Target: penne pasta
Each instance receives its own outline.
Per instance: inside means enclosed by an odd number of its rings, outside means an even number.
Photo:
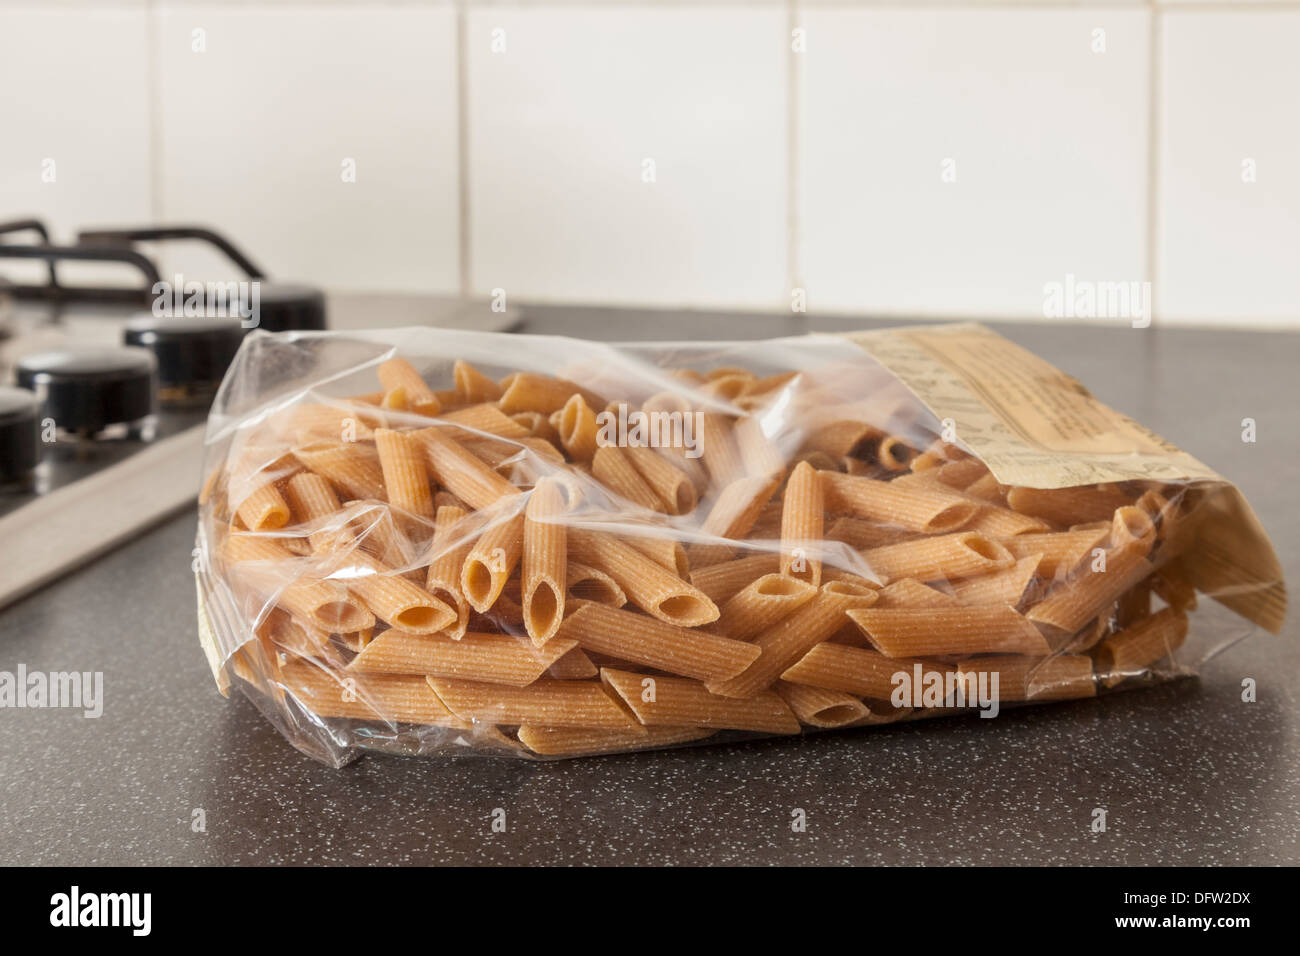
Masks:
[[[980,679],[980,675],[987,675],[988,686],[993,687],[993,675],[997,675],[997,696],[999,701],[1012,702],[1072,699],[1096,696],[1096,689],[1091,660],[1088,656],[1079,654],[1059,654],[1047,657],[1001,656],[981,657],[959,662],[957,668],[960,679],[968,682]]]
[[[818,474],[806,461],[794,468],[785,488],[781,516],[781,573],[808,582],[814,587],[820,585],[821,573],[820,548],[824,530],[824,504],[823,485]]]
[[[753,581],[734,596],[721,608],[719,620],[712,626],[715,632],[739,641],[746,641],[771,627],[811,600],[818,592],[817,587],[805,581],[779,574],[768,574]]]
[[[758,577],[779,571],[780,558],[777,553],[762,552],[705,567],[691,570],[690,582],[717,605],[723,604]]]
[[[621,607],[627,603],[627,595],[611,576],[602,571],[570,560],[567,564],[567,587],[569,594],[578,599],[593,601],[613,607]]]
[[[867,608],[876,601],[876,591],[845,582],[829,582],[821,587],[818,594],[793,613],[757,636],[753,642],[760,650],[760,656],[741,674],[729,680],[710,683],[708,689],[713,693],[731,697],[747,697],[769,688],[787,668],[814,646],[834,634],[845,623],[845,614],[855,608]]]
[[[1107,638],[1097,645],[1092,653],[1098,676],[1104,685],[1111,688],[1129,677],[1142,674],[1150,665],[1170,655],[1184,643],[1188,630],[1187,616],[1178,608],[1168,607],[1138,623]]]
[[[660,620],[685,627],[701,626],[717,620],[719,612],[715,603],[697,588],[634,548],[608,533],[571,529],[569,535],[574,553],[581,561],[610,575],[624,591],[630,602]]]
[[[822,472],[821,476],[829,509],[927,534],[938,534],[957,530],[974,518],[980,507],[950,490],[929,483],[905,484],[839,474],[834,472]]]
[[[601,678],[646,727],[685,725],[778,734],[799,733],[799,720],[775,692],[763,691],[742,699],[723,697],[713,694],[699,681],[682,678],[644,675],[610,668],[601,668]]]
[[[401,389],[404,399],[403,408],[408,408],[418,414],[428,416],[436,415],[440,410],[440,404],[432,389],[426,384],[417,370],[404,358],[394,358],[379,364],[377,371],[380,382],[386,392]]]
[[[610,694],[599,681],[564,681],[541,678],[524,687],[515,687],[479,682],[428,677],[428,685],[448,710],[461,720],[501,725],[520,725],[527,724],[554,727],[621,730],[638,734],[644,733],[644,728]]]
[[[592,459],[592,474],[613,493],[634,506],[651,511],[663,511],[666,506],[638,471],[626,449],[615,446],[605,446],[597,449]]]
[[[371,641],[348,665],[348,671],[366,673],[410,674],[477,681],[515,686],[525,686],[538,679],[553,665],[577,646],[571,641],[553,641],[544,648],[538,649],[512,635],[470,632],[457,639],[437,634],[412,634],[391,628]]]
[[[521,513],[499,517],[487,527],[467,555],[461,573],[461,591],[472,608],[482,613],[488,610],[497,600],[521,559],[524,541],[525,516]]]
[[[935,674],[946,685],[948,677],[954,670],[951,666],[918,659],[888,657],[874,650],[824,642],[813,647],[780,675],[783,682],[814,687],[881,700],[890,700],[903,678],[911,679],[919,666],[923,680]]]
[[[774,690],[796,716],[800,723],[819,728],[833,728],[853,725],[863,721],[871,716],[871,709],[858,698],[842,692],[804,685],[778,681]]]
[[[474,509],[486,508],[503,498],[519,493],[517,488],[464,448],[454,441],[445,427],[430,427],[410,433],[424,445],[432,475],[440,484]]]
[[[425,587],[428,592],[455,610],[456,620],[444,630],[455,640],[467,633],[469,614],[469,604],[464,595],[461,583],[461,570],[473,544],[466,527],[468,512],[456,505],[441,505],[437,510]]]
[[[779,484],[779,478],[758,476],[741,478],[731,483],[720,492],[700,530],[702,534],[730,540],[741,540],[748,534],[759,514]],[[689,548],[688,555],[692,566],[703,566],[729,560],[735,553],[735,547],[729,544],[699,543]]]
[[[863,551],[861,555],[883,584],[907,577],[930,581],[968,577],[1011,567],[1016,562],[1005,546],[982,535],[968,532],[922,538]]]
[[[559,638],[575,642],[584,650],[652,667],[666,672],[704,680],[723,680],[736,676],[758,657],[759,649],[742,641],[682,628],[636,613],[589,602],[566,618],[558,633]]]
[[[315,717],[341,718],[438,726],[459,727],[464,725],[430,690],[425,678],[411,675],[369,675],[362,677],[339,674],[308,661],[297,661],[285,665],[281,670],[281,687]]]
[[[557,519],[567,510],[563,490],[555,479],[543,478],[534,486],[525,511],[523,539],[523,582],[522,609],[525,628],[535,644],[544,645],[555,636],[565,614],[565,599],[568,583],[566,529]]]
[[[465,360],[457,360],[453,367],[453,376],[454,388],[463,404],[494,402],[501,398],[502,390],[497,383]]]
[[[536,754],[548,756],[583,756],[659,748],[696,741],[712,735],[713,731],[691,727],[649,727],[640,734],[621,731],[547,727],[526,724],[519,727],[518,740]]]
[[[433,499],[421,446],[410,434],[381,428],[375,430],[374,436],[385,487],[391,504],[408,512],[429,519],[434,517]]]
[[[964,655],[990,653],[1011,653],[1044,656],[1051,651],[1044,637],[1030,621],[1011,607],[962,607],[952,608],[870,608],[849,610],[848,615],[862,631],[872,646],[887,657],[923,657],[941,655]]]

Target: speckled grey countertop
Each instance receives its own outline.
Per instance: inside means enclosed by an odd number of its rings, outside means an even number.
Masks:
[[[99,670],[105,673],[105,712],[98,720],[59,710],[0,710],[0,864],[548,863],[698,864],[779,863],[1300,863],[1300,743],[1296,684],[1300,655],[1294,614],[1280,639],[1260,634],[1211,661],[1196,679],[1096,700],[1006,711],[998,720],[949,719],[838,734],[543,764],[470,757],[439,761],[370,756],[342,770],[328,769],[293,751],[245,699],[218,696],[197,643],[190,558],[194,518],[184,514],[0,613],[0,669]],[[1012,325],[998,329],[1083,380],[1094,392],[1238,481],[1257,509],[1293,582],[1300,579],[1300,459],[1296,445],[1300,335]],[[533,309],[526,330],[617,339],[758,337],[859,325],[843,321]],[[1243,676],[1259,680],[1259,702],[1239,701]],[[1239,440],[1243,417],[1258,421],[1258,443]],[[1091,832],[1092,809],[1107,808],[1107,832]],[[494,809],[506,810],[507,832],[491,832]],[[807,812],[807,832],[791,831],[793,810]],[[206,830],[192,830],[195,809],[204,811]]]

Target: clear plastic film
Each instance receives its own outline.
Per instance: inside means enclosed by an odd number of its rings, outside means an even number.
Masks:
[[[247,338],[211,409],[198,536],[199,623],[204,647],[222,692],[237,684],[300,751],[339,766],[366,748],[408,754],[479,752],[542,759],[845,728],[1088,696],[1186,674],[1258,625],[1276,631],[1286,603],[1276,559],[1239,492],[1216,474],[1098,403],[1060,373],[1031,404],[1068,447],[1046,444],[995,400],[970,399],[983,374],[942,353],[1012,345],[968,325],[972,346],[812,336],[753,342],[611,345],[558,338],[416,329],[371,333],[257,333]],[[1061,431],[1082,414],[1052,398],[1056,386],[1100,411],[1082,438]]]

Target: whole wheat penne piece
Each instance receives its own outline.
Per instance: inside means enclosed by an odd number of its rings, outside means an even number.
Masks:
[[[754,380],[753,374],[743,370],[736,370],[723,372],[716,375],[706,376],[707,381],[699,387],[699,392],[728,402],[733,400],[746,392]]]
[[[823,486],[818,474],[806,461],[796,466],[791,473],[784,492],[781,516],[781,573],[810,583],[815,587],[820,584],[822,566],[820,556],[820,548],[824,533],[824,501]]]
[[[274,483],[267,483],[251,492],[237,507],[236,513],[249,531],[263,531],[274,530],[284,527],[290,518],[290,507]]]
[[[1107,687],[1112,687],[1128,677],[1140,674],[1152,664],[1171,654],[1184,643],[1188,630],[1188,618],[1179,608],[1168,607],[1133,626],[1104,639],[1092,652],[1098,676]]]
[[[502,380],[503,392],[498,405],[507,415],[522,411],[536,411],[546,414],[561,409],[573,394],[581,394],[591,404],[592,393],[575,383],[566,380],[528,372],[518,372]]]
[[[466,532],[466,525],[460,524],[468,517],[468,512],[456,505],[444,505],[437,508],[425,587],[428,592],[454,609],[457,616],[454,623],[446,628],[446,632],[455,640],[467,633],[469,606],[461,587],[461,570],[474,542]]]
[[[569,529],[570,550],[581,562],[602,570],[613,578],[623,590],[631,602],[662,621],[685,627],[696,627],[717,620],[719,613],[716,604],[701,591],[632,546],[608,533]]]
[[[988,689],[993,687],[993,675],[998,674],[996,696],[999,701],[1008,702],[1072,699],[1096,696],[1096,688],[1091,659],[1083,654],[1058,654],[1049,657],[999,656],[979,657],[957,663],[959,678],[969,687],[978,686],[972,682],[986,681]],[[968,690],[967,699],[973,699]]]
[[[576,461],[590,462],[598,447],[598,427],[596,413],[580,394],[573,394],[559,411],[559,419],[557,427],[561,443],[570,456]]]
[[[729,680],[709,683],[709,691],[728,697],[749,697],[770,687],[787,668],[814,646],[834,634],[844,624],[846,612],[853,608],[867,608],[876,601],[876,591],[846,582],[829,582],[822,585],[817,595],[793,613],[757,636],[753,643],[760,648],[760,655],[743,673]]]
[[[732,419],[725,415],[714,412],[704,412],[699,417],[700,429],[699,440],[700,460],[708,474],[712,485],[725,488],[743,477],[745,473],[742,459],[733,433],[734,429]]]
[[[837,461],[845,457],[860,456],[883,436],[881,431],[872,425],[852,420],[841,420],[819,427],[808,435],[802,446],[803,451],[821,451]]]
[[[894,525],[887,525],[862,519],[844,516],[836,518],[826,530],[824,534],[827,539],[841,541],[855,548],[865,550],[889,544],[915,539],[919,533],[906,531]]]
[[[770,628],[808,602],[818,593],[817,587],[805,581],[779,574],[767,574],[755,580],[741,590],[722,606],[719,619],[712,627],[715,632],[739,641],[746,641]]]
[[[782,515],[784,509],[782,499],[773,499],[762,508],[748,534],[749,540],[780,540]]]
[[[1043,636],[1031,622],[1012,607],[963,607],[947,609],[929,608],[853,609],[847,613],[867,637],[872,646],[888,657],[918,657],[991,653],[1012,653],[1046,656],[1051,650]]]
[[[338,516],[342,506],[331,484],[321,475],[305,471],[294,476],[286,486],[285,492],[295,520],[300,524],[321,522],[323,526],[308,536],[313,550],[326,552],[333,551],[345,546],[353,537],[352,528],[340,525],[342,519]]]
[[[442,726],[462,726],[463,722],[450,712],[429,688],[425,678],[411,675],[358,675],[326,669],[310,661],[292,661],[281,668],[282,687],[300,702],[303,707],[317,717],[354,719]]]
[[[577,646],[571,642],[554,641],[542,649],[532,647],[530,643],[508,634],[468,632],[459,641],[441,634],[412,634],[391,628],[371,641],[348,666],[350,672],[412,674],[469,680],[523,687],[542,676],[548,668]]]
[[[760,552],[749,554],[743,557],[701,568],[693,569],[690,574],[690,582],[717,605],[723,604],[758,577],[779,571],[780,558],[776,552]]]
[[[435,479],[473,509],[484,509],[505,497],[520,492],[517,488],[470,452],[453,440],[445,427],[432,427],[411,432],[413,436],[424,444],[430,468]]]
[[[524,425],[504,413],[495,404],[479,403],[443,413],[438,416],[440,420],[454,424],[465,429],[516,441],[531,434]]]
[[[346,497],[383,500],[386,496],[382,472],[374,446],[359,442],[316,441],[309,444],[295,447],[291,452],[304,467],[325,477]]]
[[[638,507],[653,511],[665,511],[665,504],[644,479],[631,460],[627,449],[615,446],[604,446],[597,449],[592,459],[592,474],[614,494]]]
[[[377,617],[395,628],[416,633],[431,633],[452,626],[457,618],[456,611],[450,606],[386,566],[366,552],[358,549],[346,557],[346,567],[335,571],[336,575],[345,574],[343,581],[349,592],[358,599]]]
[[[1038,554],[1041,558],[1037,573],[1044,578],[1064,577],[1070,573],[1097,547],[1106,541],[1109,531],[1107,527],[1069,531],[1019,535],[1003,539],[1002,543],[1015,558],[1020,559]]]
[[[816,687],[779,681],[773,686],[776,692],[796,716],[800,723],[820,728],[836,728],[852,725],[871,715],[870,709],[858,698],[842,692]]]
[[[785,458],[780,449],[764,431],[761,418],[754,416],[744,416],[737,420],[733,432],[745,474],[751,476],[784,476],[786,469]]]
[[[370,440],[373,436],[372,425],[379,421],[379,417],[355,407],[314,403],[293,407],[289,421],[288,432],[297,444],[306,444],[318,440],[353,442]]]
[[[1040,489],[1024,487],[1012,487],[1007,491],[1006,502],[1013,510],[1041,518],[1061,526],[1067,526],[1094,521],[1109,520],[1116,508],[1131,503],[1131,499],[1116,488],[1102,486],[1082,486],[1054,489]]]
[[[1086,654],[1098,643],[1110,633],[1110,621],[1115,612],[1115,608],[1106,608],[1097,617],[1090,621],[1078,632],[1067,640],[1057,642],[1061,653],[1066,654]]]
[[[1025,598],[1036,575],[1042,555],[1030,555],[1020,559],[1009,568],[957,582],[953,586],[953,594],[959,602],[966,605],[992,605],[1017,607]]]
[[[899,526],[929,535],[953,531],[964,526],[978,513],[979,506],[936,484],[903,484],[829,472],[821,473],[828,508],[835,511],[846,511],[858,517]]]
[[[279,604],[296,617],[312,622],[331,632],[351,632],[373,626],[375,617],[342,588],[329,581],[285,580],[298,559],[274,538],[248,534],[234,534],[228,537],[223,547],[224,558],[231,566],[252,563],[260,564],[261,568],[243,568],[237,573],[240,578],[246,580],[262,595],[275,594]]]
[[[985,504],[964,528],[996,538],[1002,538],[1025,534],[1050,532],[1050,525],[1038,518],[1020,513],[997,505]]]
[[[780,675],[784,682],[817,687],[880,700],[889,700],[903,677],[912,679],[918,666],[922,680],[930,680],[933,673],[944,684],[953,669],[947,665],[911,658],[890,658],[874,650],[823,641],[812,648]]]
[[[581,648],[574,647],[559,657],[547,670],[547,676],[559,680],[571,680],[590,679],[598,676],[599,669]]]
[[[1012,566],[1015,560],[1005,546],[984,536],[970,532],[949,534],[918,539],[871,549],[862,553],[863,558],[884,584],[908,576],[923,581],[951,579],[987,573]]]
[[[911,461],[920,452],[902,436],[891,435],[881,438],[876,448],[876,459],[882,467],[889,471],[899,472],[908,470]]]
[[[1127,628],[1151,615],[1152,576],[1136,584],[1117,599],[1113,614],[1116,627],[1120,629]]]
[[[551,727],[600,728],[641,733],[645,730],[598,681],[562,681],[543,677],[524,687],[509,687],[505,685],[430,677],[427,683],[451,712],[461,719],[503,725],[532,724]]]
[[[662,727],[648,728],[641,734],[594,729],[543,727],[527,724],[518,728],[519,741],[534,753],[545,756],[583,756],[658,748],[696,741],[711,736],[715,731],[691,727]]]
[[[972,498],[979,499],[1003,508],[1005,502],[1003,486],[996,480],[995,476],[989,473],[974,481],[964,489],[964,494]]]
[[[678,575],[681,579],[686,579],[690,572],[690,566],[684,547],[681,542],[666,537],[629,534],[622,536],[622,540],[657,563]]]
[[[453,367],[453,380],[455,389],[465,404],[498,401],[502,394],[502,389],[497,383],[465,360],[457,360]]]
[[[1147,545],[1148,550],[1156,537],[1155,525],[1150,516],[1144,509],[1131,505],[1126,505],[1116,509],[1113,516],[1110,539],[1111,546],[1116,547],[1134,544],[1150,537],[1152,543]]]
[[[432,519],[434,515],[432,495],[422,446],[407,433],[381,428],[375,430],[374,436],[385,487],[391,504],[413,514]]]
[[[952,595],[911,578],[903,578],[889,584],[880,590],[878,600],[873,606],[877,608],[948,608],[957,606],[960,602]]]
[[[752,476],[738,479],[722,489],[700,528],[701,533],[735,541],[743,539],[749,532],[762,509],[770,499],[780,482],[779,477]],[[687,551],[692,566],[700,567],[728,560],[735,554],[736,546],[729,544],[697,543]]]
[[[513,413],[510,417],[528,431],[529,436],[542,439],[550,443],[559,443],[559,432],[551,426],[548,415],[534,411]]]
[[[567,551],[565,526],[557,520],[567,511],[564,492],[554,478],[542,477],[531,492],[525,511],[522,566],[523,582],[522,606],[525,626],[534,643],[539,646],[544,645],[554,637],[564,616],[567,585]]]
[[[758,648],[745,642],[679,627],[636,613],[589,602],[567,617],[557,633],[560,639],[574,641],[585,650],[649,666],[671,673],[703,680],[723,680],[739,674],[758,656]]]
[[[624,450],[643,480],[653,491],[664,506],[655,510],[666,510],[668,514],[679,515],[693,511],[698,501],[696,488],[689,475],[653,448],[641,446],[630,446]]]
[[[622,607],[627,601],[626,594],[613,578],[601,570],[570,560],[567,564],[567,586],[569,593],[576,599],[587,600],[613,607]]]
[[[601,679],[617,693],[642,723],[648,726],[676,726],[687,725],[778,734],[794,734],[800,731],[798,719],[777,694],[771,691],[761,691],[743,699],[719,696],[710,692],[704,683],[684,678],[645,675],[602,667]]]
[[[955,460],[945,460],[932,470],[934,478],[949,487],[960,490],[966,488],[977,480],[989,473],[987,466],[977,458],[969,457]],[[917,471],[915,459],[912,463],[913,471]]]
[[[1027,618],[1056,637],[1075,633],[1104,608],[1114,603],[1119,596],[1151,572],[1151,565],[1146,559],[1146,551],[1151,542],[1147,539],[1105,552],[1105,570],[1095,561],[1086,564],[1070,579],[1057,585],[1046,597],[1027,611]]]
[[[461,574],[461,589],[466,599],[474,609],[482,613],[492,606],[501,594],[506,582],[520,562],[522,553],[525,518],[521,513],[500,518],[485,529],[466,557]]]
[[[436,396],[417,370],[405,359],[398,357],[382,362],[377,369],[378,377],[386,392],[399,388],[404,391],[406,403],[410,410],[419,414],[429,416],[436,415],[440,410],[440,405]]]

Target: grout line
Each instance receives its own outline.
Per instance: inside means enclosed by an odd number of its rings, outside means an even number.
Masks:
[[[469,177],[470,162],[469,125],[469,68],[468,61],[467,16],[464,0],[456,0],[456,33],[455,52],[457,67],[457,156],[459,291],[460,298],[469,298],[472,292],[471,235]]]
[[[791,33],[799,25],[799,0],[788,0],[786,21],[785,60],[787,69],[785,114],[786,130],[786,288],[783,293],[788,305],[793,289],[803,287],[801,252],[802,234],[802,196],[800,188],[802,149],[802,111],[800,98],[802,90],[802,57],[807,55],[795,53],[791,45]]]
[[[1162,180],[1160,169],[1162,159],[1161,138],[1161,98],[1163,94],[1162,71],[1162,30],[1163,18],[1159,3],[1152,2],[1149,30],[1148,69],[1148,129],[1146,181],[1146,277],[1150,284],[1149,314],[1152,325],[1158,325],[1162,318],[1159,307],[1161,295],[1160,255],[1161,245],[1161,209],[1160,192]]]
[[[163,200],[163,143],[161,89],[161,69],[159,53],[159,40],[158,19],[160,15],[157,0],[148,0],[146,11],[146,41],[148,46],[146,57],[149,92],[149,150],[151,167],[150,174],[149,217],[154,224],[161,223],[164,215]]]

